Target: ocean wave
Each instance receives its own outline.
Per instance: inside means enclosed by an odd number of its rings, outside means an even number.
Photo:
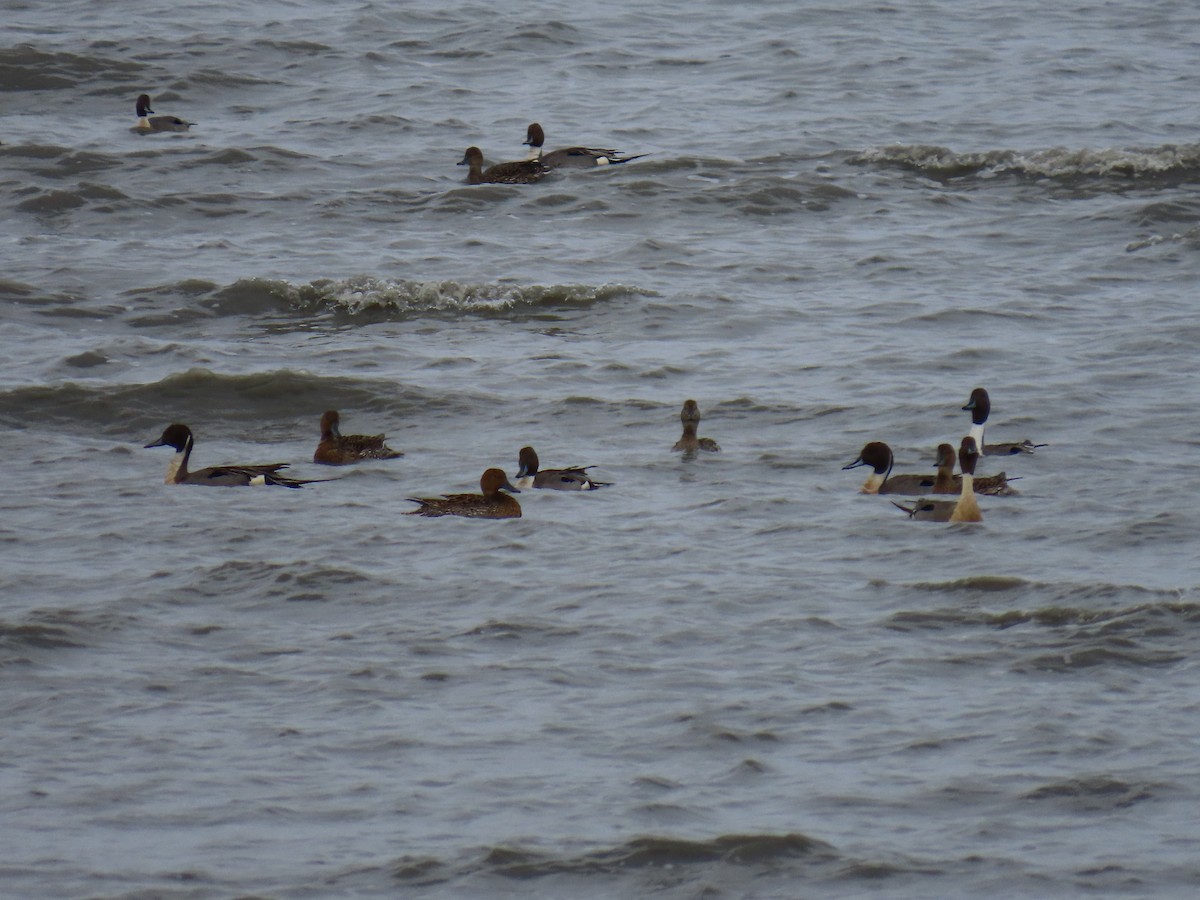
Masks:
[[[1097,599],[1142,598],[1152,601],[1172,602],[1182,599],[1181,591],[1175,589],[1149,588],[1137,585],[1107,583],[1047,582],[1036,581],[1014,576],[980,575],[944,581],[910,583],[903,586],[919,592],[959,594],[1010,592],[1026,595],[1034,594],[1053,601],[1057,605],[1067,602],[1080,602]],[[895,586],[891,582],[876,580],[871,583],[876,587]]]
[[[73,189],[42,191],[18,204],[15,209],[19,211],[44,216],[60,214],[86,205],[93,201],[107,202],[128,200],[127,195],[108,185],[89,183],[81,183]]]
[[[434,409],[458,402],[452,397],[430,396],[390,380],[322,376],[288,369],[229,376],[198,367],[149,384],[65,383],[48,386],[28,386],[0,392],[0,422],[17,423],[38,422],[42,426],[133,441],[151,439],[170,421],[183,421],[197,431],[197,440],[203,440],[203,433],[229,428],[251,429],[262,435],[264,422],[273,423],[268,429],[284,429],[283,436],[293,439],[297,421],[311,423],[311,434],[315,442],[320,414],[331,407],[378,413],[383,420],[399,420],[406,411],[417,406]]]
[[[1079,607],[1049,606],[1030,609],[1016,609],[998,613],[957,609],[943,609],[924,611],[900,611],[888,618],[888,627],[901,631],[936,630],[966,627],[981,627],[1003,629],[1029,624],[1052,628],[1103,625],[1106,633],[1139,630],[1140,626],[1150,631],[1161,628],[1165,619],[1177,618],[1186,623],[1200,624],[1200,603],[1147,603],[1113,609],[1091,609]]]
[[[725,835],[704,841],[664,837],[639,837],[615,847],[574,856],[555,856],[535,851],[508,847],[493,847],[476,865],[476,869],[511,878],[527,878],[566,874],[594,875],[599,874],[617,874],[643,868],[663,869],[708,864],[747,866],[771,865],[780,861],[801,859],[816,862],[826,862],[836,857],[836,852],[831,845],[801,833]],[[407,870],[421,876],[428,867],[405,863],[397,867],[397,875]]]
[[[116,59],[95,55],[81,55],[65,52],[48,52],[25,44],[7,48],[0,48],[0,90],[5,92],[68,89],[93,79],[127,81],[147,68],[144,64],[125,59]]]
[[[250,278],[196,296],[196,281],[132,291],[135,296],[156,295],[166,297],[181,293],[191,298],[190,302],[219,315],[259,315],[271,313],[331,314],[351,320],[364,319],[375,321],[445,314],[513,315],[520,314],[552,316],[557,311],[586,308],[628,296],[657,296],[653,291],[622,285],[529,285],[390,279],[361,275],[345,279],[322,279],[302,284],[272,279]]]
[[[1105,775],[1098,775],[1051,782],[1026,792],[1021,799],[1040,802],[1050,802],[1064,807],[1066,811],[1084,813],[1111,812],[1129,807],[1139,802],[1150,799],[1161,793],[1170,793],[1173,789],[1169,786],[1144,783],[1130,783]]]
[[[987,179],[1003,176],[1064,181],[1120,181],[1122,185],[1144,181],[1156,185],[1195,178],[1200,172],[1200,144],[1182,144],[1148,148],[1108,148],[1099,150],[1054,148],[1035,151],[993,150],[974,152],[956,152],[948,148],[934,145],[895,145],[868,149],[850,158],[852,164],[904,168],[941,181],[969,178]]]

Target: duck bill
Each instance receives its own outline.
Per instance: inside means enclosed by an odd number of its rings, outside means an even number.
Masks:
[[[861,455],[852,462],[842,467],[842,470],[847,470],[862,466],[868,464],[862,459]]]

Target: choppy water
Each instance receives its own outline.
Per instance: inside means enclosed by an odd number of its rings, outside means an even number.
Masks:
[[[274,2],[253,4],[7,3],[0,59],[0,446],[9,465],[0,497],[1,878],[5,897],[394,897],[1191,896],[1199,877],[1196,557],[1195,436],[1200,153],[1192,120],[1200,13],[1188,4],[881,3],[619,3],[590,8]],[[992,391],[991,438],[1047,441],[1037,456],[983,462],[1018,477],[1019,498],[984,498],[980,527],[911,523],[842,468],[868,439],[890,442],[900,471],[930,471],[934,446],[966,432],[962,403],[977,384]],[[522,492],[523,519],[493,522],[405,518],[406,497],[472,490],[488,465],[515,471],[517,449],[531,442],[547,465],[590,464],[613,487],[583,496]],[[549,148],[573,141],[651,155],[621,168],[554,176],[535,186],[466,186],[456,162],[475,143],[494,161],[518,158],[528,122],[546,125]],[[162,485],[166,451],[140,449],[176,419],[197,432],[196,464],[292,460],[297,475],[338,479],[301,490],[199,491]],[[405,458],[333,471],[310,465],[321,411],[340,408],[345,431],[386,432]],[[724,451],[685,462],[670,452],[689,396]],[[132,135],[133,99],[199,123],[187,135]]]

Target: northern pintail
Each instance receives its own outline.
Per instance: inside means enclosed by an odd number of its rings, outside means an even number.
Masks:
[[[1045,444],[1036,444],[1028,440],[1017,442],[990,444],[984,444],[984,434],[986,423],[990,414],[990,400],[987,390],[978,386],[973,390],[967,403],[961,409],[972,412],[972,425],[968,435],[974,438],[980,450],[980,455],[1013,455],[1023,453],[1033,453],[1036,448],[1047,446]]]
[[[517,493],[521,492],[509,482],[505,473],[499,468],[489,468],[483,474],[480,481],[481,494],[450,494],[435,498],[406,498],[421,505],[405,514],[436,517],[449,515],[476,518],[521,518],[521,507],[515,498],[502,494],[501,489]]]
[[[519,452],[519,467],[515,483],[521,489],[549,489],[575,491],[595,490],[611,483],[598,482],[587,475],[586,471],[594,466],[577,466],[560,469],[539,470],[539,459],[533,447],[525,446]]]
[[[960,494],[957,500],[940,500],[922,499],[909,506],[893,502],[896,507],[906,512],[910,518],[928,521],[951,522],[981,522],[983,518],[977,502],[973,484],[975,464],[979,456],[975,439],[969,435],[963,438],[958,453],[959,463],[962,470]]]
[[[938,446],[936,462],[938,470],[931,494],[959,494],[961,487],[961,475],[955,475],[953,471],[957,455],[952,445],[948,443],[943,443]],[[1006,473],[1002,472],[991,476],[974,476],[973,483],[975,493],[996,496],[1014,496],[1019,493],[1010,485]]]
[[[402,457],[403,453],[385,446],[385,434],[371,435],[342,435],[339,430],[340,416],[336,410],[328,410],[321,417],[321,438],[313,458],[314,463],[326,465],[346,465],[369,459],[392,459]]]
[[[841,468],[847,470],[861,466],[870,466],[873,470],[861,488],[861,493],[870,494],[890,494],[919,495],[931,493],[935,483],[935,476],[911,474],[891,475],[894,459],[890,446],[884,442],[870,442],[865,445],[857,458]]]
[[[579,146],[558,149],[543,155],[543,148],[545,137],[542,127],[537,123],[533,123],[528,126],[526,139],[523,143],[531,148],[526,159],[539,161],[548,168],[593,168],[597,166],[621,164],[646,155],[622,156],[620,150],[591,148]]]
[[[682,451],[687,455],[694,455],[698,449],[710,452],[720,452],[720,447],[716,441],[710,438],[703,438],[697,437],[698,424],[701,420],[701,415],[696,401],[689,399],[683,405],[680,416],[683,428],[682,435],[673,447],[673,451]]]
[[[189,472],[187,466],[194,443],[192,432],[186,425],[175,423],[168,426],[157,441],[146,444],[145,448],[169,446],[175,449],[175,454],[168,466],[165,484],[188,484],[212,486],[245,486],[274,485],[292,488],[298,488],[313,481],[293,479],[277,474],[279,470],[288,467],[287,463],[259,465],[237,465],[208,467],[194,472]]]
[[[150,95],[141,93],[136,102],[136,113],[138,120],[132,131],[139,133],[172,132],[186,132],[193,123],[174,116],[158,115],[150,116],[154,112],[150,107]]]
[[[500,163],[483,169],[484,157],[480,149],[474,146],[467,148],[463,158],[458,165],[470,166],[467,182],[472,185],[487,183],[528,184],[538,181],[548,173],[549,169],[538,160],[524,160]]]

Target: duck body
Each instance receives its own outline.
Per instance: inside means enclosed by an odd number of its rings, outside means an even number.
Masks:
[[[557,149],[548,153],[542,153],[545,138],[543,128],[537,123],[533,123],[528,126],[526,139],[524,144],[530,147],[528,160],[538,160],[549,169],[562,168],[594,168],[598,166],[622,164],[645,155],[623,156],[621,151],[612,149],[589,148],[580,146]]]
[[[697,451],[714,452],[720,452],[720,446],[716,441],[710,438],[697,436],[699,422],[702,418],[697,402],[690,399],[684,403],[680,416],[682,427],[682,435],[672,448],[673,451],[682,451],[686,457],[694,456]]]
[[[174,116],[158,115],[149,115],[154,112],[150,107],[150,98],[148,94],[142,94],[137,98],[136,105],[137,123],[132,130],[137,133],[143,134],[161,132],[187,132],[193,123]]]
[[[925,521],[976,523],[982,522],[983,518],[974,491],[974,468],[979,455],[974,438],[969,436],[963,438],[958,453],[962,474],[960,493],[956,501],[923,499],[908,505],[892,502],[895,506],[908,514],[910,518]]]
[[[389,448],[385,443],[385,435],[342,435],[339,430],[340,414],[335,410],[328,410],[321,417],[321,438],[313,458],[314,463],[325,465],[347,465],[370,459],[392,459],[402,457],[403,453]]]
[[[954,448],[948,442],[938,446],[937,457],[938,471],[931,494],[959,494],[961,490],[962,476],[952,473],[956,457]],[[1016,496],[1019,492],[1009,484],[1006,472],[1001,472],[993,476],[974,476],[974,489],[976,494],[983,494],[991,496]]]
[[[294,488],[314,482],[289,478],[277,473],[288,466],[287,462],[262,465],[244,465],[214,466],[189,472],[188,463],[194,444],[193,434],[186,425],[175,423],[168,426],[157,441],[146,444],[145,448],[169,446],[175,449],[175,456],[169,464],[165,480],[165,484],[183,484],[227,487],[271,485]]]
[[[468,147],[459,165],[469,165],[469,171],[467,180],[468,184],[475,185],[487,183],[514,184],[529,184],[537,182],[551,170],[537,159],[506,162],[483,168],[484,156],[478,147]]]
[[[934,475],[906,474],[892,475],[894,459],[889,445],[884,442],[870,442],[865,445],[857,458],[842,468],[846,470],[867,465],[873,470],[860,490],[861,493],[870,494],[925,495],[933,492],[936,480]]]
[[[985,444],[984,437],[986,424],[990,414],[990,398],[986,389],[977,386],[971,393],[967,403],[961,409],[972,413],[972,425],[968,434],[975,440],[981,456],[1001,456],[1034,453],[1037,448],[1047,446],[1026,440],[991,444]]]
[[[577,466],[560,469],[539,470],[539,457],[533,447],[527,446],[519,450],[519,469],[514,483],[521,489],[548,489],[572,491],[584,491],[595,490],[611,484],[597,481],[587,475],[587,470],[594,466]]]
[[[418,508],[405,514],[430,517],[453,516],[494,519],[519,518],[522,514],[520,505],[515,498],[502,494],[503,489],[517,494],[520,490],[511,484],[502,469],[490,468],[483,473],[480,482],[481,494],[450,494],[435,498],[407,498],[412,502],[420,504]]]

